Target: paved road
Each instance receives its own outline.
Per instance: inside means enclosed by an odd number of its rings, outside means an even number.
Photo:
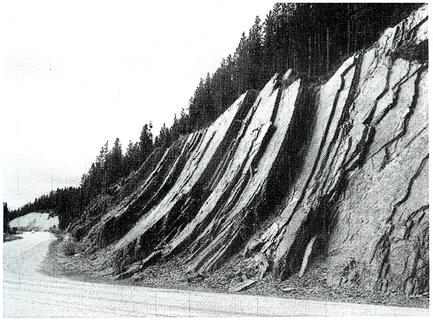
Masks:
[[[43,275],[38,271],[38,267],[46,254],[49,243],[55,238],[51,234],[43,232],[37,233],[25,233],[23,239],[4,243],[4,306],[3,316],[8,317],[96,317],[119,316],[127,317],[136,316],[290,316],[318,315],[322,316],[353,315],[427,315],[428,310],[420,309],[386,307],[367,305],[348,304],[301,300],[296,300],[243,295],[223,294],[148,288],[142,287],[87,283]]]

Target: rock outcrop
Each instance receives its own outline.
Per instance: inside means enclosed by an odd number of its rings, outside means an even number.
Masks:
[[[290,70],[283,76],[275,75],[259,93],[247,91],[209,127],[181,138],[166,151],[156,150],[136,173],[132,174],[119,189],[116,201],[92,226],[83,240],[95,248],[106,247],[113,254],[115,271],[120,277],[127,277],[160,260],[169,260],[172,256],[180,254],[192,275],[207,274],[220,267],[236,254],[241,254],[246,263],[254,268],[254,276],[235,288],[246,288],[268,273],[283,279],[302,269],[302,276],[316,253],[320,252],[330,273],[328,283],[339,286],[349,280],[343,274],[352,269],[357,276],[352,278],[357,286],[414,294],[428,291],[428,151],[427,96],[427,7],[423,6],[395,27],[387,29],[373,46],[348,58],[326,82],[319,86],[305,83]]]
[[[137,223],[115,246],[117,261],[123,264],[140,260],[139,264],[122,272],[128,275],[161,257],[166,257],[188,248],[190,271],[201,273],[213,270],[221,265],[253,232],[251,226],[259,223],[260,207],[268,198],[264,196],[269,188],[269,177],[277,172],[278,160],[281,155],[297,100],[301,81],[292,77],[290,71],[281,79],[276,75],[268,83],[255,100],[254,104],[246,104],[238,116],[233,118],[235,108],[245,100],[246,94],[223,114],[206,132],[208,137],[192,151],[188,161],[173,187],[168,191],[163,200],[142,217]],[[216,135],[222,138],[210,140]]]
[[[305,154],[305,162],[296,181],[291,187],[285,208],[266,230],[248,244],[247,255],[257,255],[270,262],[272,272],[282,279],[298,270],[305,246],[316,235],[324,236],[328,244],[326,249],[329,266],[336,268],[351,259],[367,267],[362,278],[366,279],[366,285],[397,291],[404,290],[409,293],[428,290],[428,182],[427,178],[428,156],[427,111],[427,64],[422,61],[399,58],[402,48],[422,48],[427,40],[427,8],[423,7],[395,27],[387,29],[374,46],[349,58],[326,84],[320,87],[316,96],[316,119],[310,144]]]

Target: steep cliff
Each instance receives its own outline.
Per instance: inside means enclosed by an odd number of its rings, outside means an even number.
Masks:
[[[119,189],[117,198],[107,210],[83,230],[83,220],[69,229],[94,249],[105,247],[111,254],[106,261],[119,277],[128,277],[158,261],[181,255],[191,276],[206,274],[221,267],[236,254],[241,254],[245,264],[252,272],[244,284],[249,284],[269,273],[282,280],[302,268],[303,275],[310,259],[321,253],[330,272],[327,280],[331,286],[353,285],[412,294],[428,291],[428,144],[427,117],[427,7],[423,6],[395,27],[387,29],[373,46],[348,58],[332,76],[321,85],[306,84],[290,70],[283,76],[275,75],[259,93],[249,91],[243,95],[208,128],[181,138],[166,151],[157,150]]]
[[[321,250],[326,250],[328,263],[346,269],[357,269],[355,282],[390,290],[405,290],[410,293],[428,290],[428,183],[427,179],[428,153],[427,110],[427,63],[421,59],[403,58],[403,53],[411,50],[414,57],[423,51],[427,40],[426,7],[422,7],[397,26],[386,31],[374,46],[349,58],[326,84],[320,87],[316,96],[316,119],[310,144],[305,154],[305,162],[296,181],[291,187],[285,207],[264,233],[251,241],[247,248],[247,255],[258,255],[270,262],[272,272],[281,279],[293,273],[299,268],[305,246],[315,235],[326,239]],[[348,282],[343,274],[340,280],[330,275],[330,282]]]

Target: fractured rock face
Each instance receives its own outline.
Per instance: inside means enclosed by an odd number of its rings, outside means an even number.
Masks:
[[[350,175],[346,188],[334,207],[338,214],[334,230],[330,237],[328,261],[330,265],[337,264],[349,256],[368,266],[367,274],[374,280],[365,285],[374,286],[385,291],[404,291],[408,294],[428,292],[428,164],[427,99],[427,64],[415,60],[411,61],[398,58],[388,58],[401,46],[415,46],[427,40],[426,27],[426,7],[423,7],[395,28],[388,29],[379,41],[377,46],[366,52],[364,56],[363,71],[360,76],[360,87],[366,91],[378,86],[381,78],[383,90],[376,100],[375,107],[366,123],[372,127],[374,134],[367,147],[361,166]],[[365,106],[367,98],[372,94],[362,92],[354,102],[355,106]],[[375,56],[382,64],[382,69],[369,67]],[[381,49],[386,50],[384,56],[377,57]],[[386,77],[380,76],[386,73]]]
[[[103,214],[84,239],[97,247],[108,246],[115,258],[115,271],[122,276],[129,276],[158,260],[168,260],[174,255],[181,254],[191,274],[206,274],[220,267],[235,254],[241,253],[246,261],[252,264],[258,278],[246,280],[238,289],[254,284],[256,279],[270,273],[282,280],[298,271],[304,258],[301,274],[308,270],[308,263],[314,255],[313,247],[322,246],[321,251],[330,270],[329,284],[348,284],[411,294],[428,291],[428,175],[427,62],[424,54],[427,41],[427,9],[425,5],[395,27],[387,29],[373,46],[348,58],[328,81],[320,86],[306,85],[290,71],[282,77],[275,75],[259,94],[249,90],[209,127],[181,138],[165,151],[157,150],[136,173],[130,176],[119,192],[120,201]]]
[[[412,62],[397,60],[392,64],[387,92],[379,101],[378,106],[386,106],[377,117],[372,118],[375,131],[375,136],[366,155],[364,165],[356,171],[348,182],[344,195],[338,202],[336,208],[339,214],[334,231],[331,236],[329,247],[330,255],[328,259],[331,264],[343,260],[343,256],[352,256],[361,262],[369,263],[370,272],[378,283],[378,287],[383,290],[415,292],[425,291],[428,287],[428,204],[428,143],[427,120],[427,78],[425,66]],[[405,289],[409,283],[414,284],[410,291]]]
[[[115,251],[122,264],[143,259],[142,264],[148,264],[160,256],[166,257],[183,250],[188,246],[189,268],[191,272],[203,273],[211,271],[227,260],[234,251],[238,251],[253,231],[252,226],[260,220],[257,213],[267,188],[269,178],[281,154],[297,99],[301,80],[292,78],[289,71],[282,80],[276,75],[265,87],[256,99],[253,105],[241,113],[242,117],[234,117],[236,112],[235,108],[244,100],[244,96],[207,130],[202,143],[192,152],[176,182],[159,203],[144,215],[128,233],[115,244]],[[236,125],[229,129],[232,122]],[[214,138],[217,134],[222,138]]]
[[[150,254],[159,243],[168,238],[178,229],[188,222],[189,218],[206,198],[206,186],[215,174],[219,167],[227,149],[230,145],[233,138],[239,131],[242,120],[250,109],[252,101],[255,97],[255,93],[251,91],[243,95],[221,116],[207,129],[188,135],[188,142],[185,146],[185,162],[179,174],[174,179],[174,183],[171,188],[166,190],[159,201],[145,213],[141,217],[137,222],[115,245],[115,250],[123,263],[126,257],[132,261]]]
[[[319,233],[326,233],[330,236],[327,260],[330,265],[339,265],[350,257],[368,266],[368,277],[374,276],[375,282],[367,284],[400,291],[410,288],[410,292],[425,291],[428,283],[428,198],[427,171],[428,147],[427,124],[427,64],[415,60],[410,61],[395,57],[392,53],[402,46],[416,45],[426,40],[426,6],[422,8],[394,28],[388,29],[373,47],[348,59],[328,82],[319,89],[316,98],[317,111],[313,133],[302,170],[292,189],[286,206],[274,223],[257,239],[252,240],[246,249],[248,254],[262,253],[271,263],[274,274],[283,279],[299,268],[301,256],[309,239]]]
[[[185,155],[187,148],[193,139],[198,137],[199,134],[189,137],[183,137],[174,144],[161,155],[161,150],[155,150],[139,169],[134,177],[123,186],[120,191],[120,195],[127,193],[127,190],[132,187],[132,192],[125,197],[121,198],[120,203],[114,206],[103,216],[98,223],[91,228],[85,240],[100,246],[105,246],[117,240],[125,234],[147,210],[159,201],[164,194],[173,184],[177,174],[182,169],[185,162]]]
[[[253,227],[261,220],[257,216],[272,170],[276,170],[275,165],[278,157],[281,157],[281,153],[288,131],[300,88],[300,80],[298,79],[282,88],[275,89],[274,80],[268,83],[258,97],[250,115],[247,115],[245,131],[240,138],[236,151],[226,170],[214,191],[196,217],[200,222],[194,222],[193,228],[205,220],[207,215],[211,215],[212,219],[202,230],[191,246],[190,261],[190,270],[194,272],[207,272],[216,268],[234,252],[239,251],[241,244],[246,241],[253,232]],[[282,82],[288,80],[290,73],[287,73]]]

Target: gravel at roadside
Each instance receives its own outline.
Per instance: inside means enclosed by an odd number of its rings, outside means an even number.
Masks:
[[[167,262],[159,262],[145,269],[140,273],[131,278],[119,280],[114,277],[110,268],[101,268],[99,258],[104,256],[104,250],[91,255],[81,253],[71,256],[67,256],[62,253],[60,240],[56,240],[50,244],[49,250],[42,266],[42,272],[51,275],[66,277],[82,281],[131,285],[139,285],[148,287],[169,288],[175,289],[218,292],[222,293],[232,291],[233,285],[243,281],[243,270],[240,264],[241,260],[235,258],[230,262],[206,277],[193,279],[186,277],[186,272],[183,268],[182,259],[177,257]],[[378,304],[408,307],[429,308],[429,298],[425,296],[411,298],[400,294],[369,291],[354,287],[350,288],[333,288],[327,285],[326,280],[327,272],[320,260],[313,263],[301,279],[297,274],[282,282],[268,276],[258,281],[239,293],[300,299],[369,304]]]

